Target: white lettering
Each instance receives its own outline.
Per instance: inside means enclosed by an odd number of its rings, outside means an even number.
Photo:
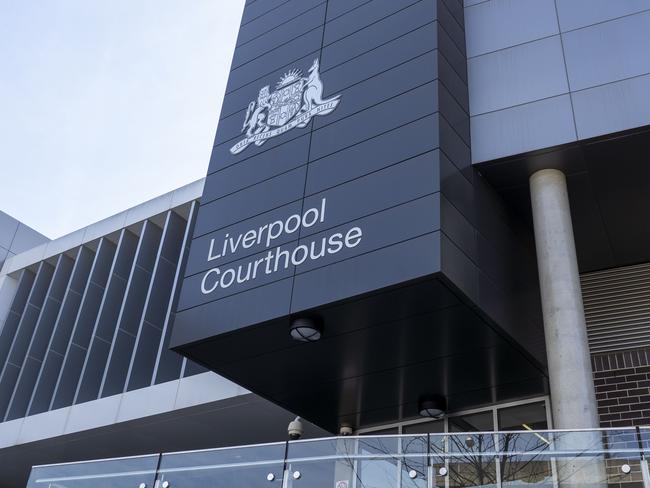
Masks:
[[[288,269],[290,265],[299,266],[309,260],[316,261],[328,255],[336,254],[343,250],[357,247],[362,242],[363,230],[356,225],[344,232],[337,232],[309,240],[303,244],[299,244],[291,251],[280,246],[267,250],[265,255],[256,259],[252,258],[245,264],[235,266],[223,271],[219,268],[211,268],[204,273],[201,282],[201,293],[210,294],[219,288],[226,289],[236,283],[242,284],[257,278],[263,273],[267,275]],[[256,245],[264,245],[268,249],[277,238],[297,232],[301,228],[309,228],[325,221],[326,198],[322,198],[319,206],[315,206],[299,214],[290,215],[286,220],[278,220],[244,232],[232,237],[228,233],[224,236],[220,254],[218,251],[216,239],[210,239],[207,261],[212,261],[230,255],[235,255],[243,249],[248,249]]]
[[[212,268],[205,273],[202,279],[201,284],[201,290],[203,294],[208,294],[213,292],[219,285],[219,281],[218,277],[220,273],[219,268]],[[206,287],[206,282],[208,277],[213,273],[217,275],[217,278],[213,286],[209,287]]]
[[[279,221],[275,221],[269,225],[268,233],[267,234],[266,247],[269,247],[272,241],[279,237],[282,233],[283,229],[283,222]],[[274,231],[274,228],[277,226],[279,227],[276,234]]]
[[[328,254],[333,254],[337,253],[341,250],[343,246],[342,241],[343,235],[340,233],[332,234],[328,240],[329,245],[327,250]]]
[[[300,215],[296,214],[294,214],[288,218],[285,224],[285,233],[290,234],[294,232],[300,227],[301,221]],[[290,229],[290,223],[294,218],[295,220],[295,226]]]
[[[216,257],[213,253],[215,241],[215,239],[211,239],[210,244],[207,261],[211,261],[217,259],[221,257],[221,254],[217,254]]]
[[[250,230],[244,235],[243,239],[242,244],[244,248],[248,248],[252,247],[255,243],[257,238],[255,230]]]
[[[345,243],[346,247],[350,248],[354,248],[360,243],[362,236],[362,230],[358,227],[354,227],[347,232],[345,238]]]
[[[225,289],[232,285],[235,279],[235,271],[232,267],[224,272],[221,278],[220,283],[221,287]],[[226,275],[228,275],[229,276],[228,281],[226,281]]]
[[[291,261],[294,266],[298,266],[304,262],[307,258],[309,254],[309,251],[306,245],[298,245],[294,250],[291,257]],[[298,253],[298,251],[302,252],[302,254],[303,254],[301,259],[297,259],[296,257]]]

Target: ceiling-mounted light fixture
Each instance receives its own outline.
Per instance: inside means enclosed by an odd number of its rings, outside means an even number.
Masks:
[[[427,395],[421,397],[418,403],[419,416],[438,419],[445,415],[447,408],[447,403],[445,397],[438,395]]]
[[[319,340],[322,335],[322,327],[315,319],[307,317],[301,317],[293,320],[290,329],[290,335],[295,340],[303,342],[314,342]]]

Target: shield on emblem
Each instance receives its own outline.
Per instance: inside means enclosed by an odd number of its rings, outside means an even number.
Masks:
[[[267,124],[271,126],[283,126],[298,112],[302,104],[302,98],[304,82],[302,79],[287,86],[282,87],[271,94],[269,111],[267,120]]]

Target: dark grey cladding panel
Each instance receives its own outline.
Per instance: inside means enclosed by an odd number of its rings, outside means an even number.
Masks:
[[[436,17],[435,9],[430,0],[423,0],[339,40],[325,46],[322,55],[322,66],[324,71],[332,67],[354,58],[366,52],[377,49],[390,42],[395,42],[401,38],[410,36],[410,33],[428,24],[433,24]],[[435,31],[430,31],[435,27],[431,25],[428,37],[414,37],[412,42],[419,44],[420,49],[424,48],[431,49],[435,48]],[[409,50],[407,49],[401,57],[407,60]]]
[[[461,137],[468,147],[470,146],[470,128],[469,115],[441,82],[438,85],[439,109],[440,113],[451,126],[456,133]]]
[[[455,166],[459,168],[468,179],[472,178],[470,149],[458,134],[445,119],[442,115],[439,119],[440,127],[440,147],[447,157],[453,162]]]
[[[467,84],[453,68],[444,56],[440,55],[438,58],[438,76],[440,81],[463,109],[465,112],[469,113],[469,97]]]
[[[454,285],[471,301],[476,304],[478,301],[478,275],[479,271],[475,263],[459,248],[457,244],[446,235],[443,230],[441,241],[441,265],[442,271],[446,278]]]
[[[229,150],[239,139],[234,140],[220,145],[213,148],[209,166],[209,174],[245,160],[254,156],[264,154],[263,158],[272,157],[273,153],[269,151],[279,146],[306,134],[309,134],[313,122],[312,120],[306,128],[295,128],[288,132],[279,136],[267,140],[263,145],[259,146],[252,144],[242,153],[234,155]],[[242,140],[245,136],[246,135],[242,135]]]
[[[438,147],[438,115],[431,115],[410,123],[361,143],[312,162],[309,166],[306,185],[306,195],[310,195],[381,169],[432,150]]]
[[[242,18],[241,23],[243,25],[270,12],[280,6],[286,3],[289,0],[264,0],[260,1],[257,1],[246,5]]]
[[[296,273],[299,274],[374,251],[436,231],[440,229],[440,194],[437,193],[420,198],[327,230],[301,238],[299,243],[308,247],[311,259],[296,267]],[[361,236],[356,245],[350,248],[344,248],[336,254],[325,254],[328,243],[328,239],[331,235],[338,234],[343,240],[347,236],[353,237],[359,234],[354,228],[360,229]],[[314,260],[313,257],[323,254],[322,258]],[[390,232],[385,231],[390,228]]]
[[[478,260],[477,237],[476,230],[466,217],[446,198],[441,196],[440,213],[441,227],[445,235],[451,239],[459,248],[464,253],[474,262]]]
[[[232,70],[231,70],[226,90],[227,94],[245,85],[253,82],[283,67],[290,69],[295,62],[301,58],[311,53],[317,58],[320,51],[323,34],[323,27],[312,30],[296,38],[268,53]]]
[[[437,60],[436,51],[432,51],[424,55],[399,65],[394,68],[372,77],[340,92],[336,92],[344,102],[330,116],[315,118],[314,129],[318,129],[370,107],[407,92],[434,80],[437,76]]]
[[[275,177],[241,191],[201,206],[197,219],[194,235],[199,236],[251,217],[302,198],[303,194],[306,170],[304,166]]]
[[[284,24],[298,16],[325,2],[325,0],[290,0],[282,3],[272,10],[247,22],[240,26],[237,42],[237,47],[251,41],[251,40],[274,29],[283,29]],[[247,10],[252,7],[247,6],[243,16],[247,17]]]
[[[203,204],[258,183],[307,163],[309,147],[310,136],[307,134],[279,146],[274,150],[244,160],[217,172],[209,174],[206,179],[202,199]]]
[[[314,132],[312,138],[311,155],[310,160],[315,160],[398,127],[435,112],[438,110],[437,94],[434,83],[429,83],[407,93],[391,99]]]
[[[456,208],[474,225],[476,221],[476,208],[474,189],[471,181],[467,179],[453,163],[446,157],[444,153],[440,153],[440,170],[441,192],[450,202]]]
[[[273,29],[236,48],[231,67],[235,68],[241,65],[269,52],[303,34],[323,25],[325,16],[326,4],[323,3],[311,9],[286,22],[279,28]]]
[[[439,181],[438,160],[435,153],[430,152],[346,183],[306,198],[304,202],[304,209],[319,207],[323,198],[326,198],[326,210],[323,222],[319,221],[307,230],[311,233],[343,223],[352,221],[369,214],[378,212],[411,200],[439,191]]]
[[[195,238],[191,246],[185,272],[186,277],[196,274],[216,266],[231,262],[238,259],[261,252],[266,248],[266,238],[245,249],[242,244],[238,244],[238,253],[232,254],[228,247],[224,253],[224,243],[231,244],[226,240],[230,237],[237,239],[238,235],[243,235],[251,229],[259,229],[279,220],[285,220],[288,216],[301,213],[302,208],[302,199],[245,220],[211,233]],[[295,235],[283,233],[271,242],[275,245],[281,245],[291,241],[297,239],[297,231]],[[212,244],[212,254],[209,253]],[[214,259],[208,261],[210,256]]]
[[[434,50],[436,45],[435,41],[436,23],[429,23],[407,34],[357,56],[351,57],[349,53],[353,46],[339,47],[340,42],[324,49],[321,58],[323,72],[322,77],[327,83],[327,87],[333,94],[348,87],[377,75],[398,65]],[[339,58],[347,60],[341,63],[337,62]]]
[[[458,22],[458,21],[452,14],[446,3],[441,0],[437,0],[438,20],[439,26],[448,34],[454,43],[455,46],[466,56],[464,24]]]
[[[438,29],[437,43],[438,49],[464,83],[467,84],[467,58],[460,50],[449,35],[444,29]]]
[[[326,24],[324,38],[324,46],[353,33],[363,28],[395,13],[419,1],[433,4],[433,0],[374,0],[348,12],[330,21]]]
[[[329,0],[328,5],[327,16],[327,20],[329,21],[359,7],[364,4],[374,1],[375,0]]]
[[[436,232],[413,239],[328,266],[295,276],[291,312],[298,312],[388,286],[432,274],[440,271],[440,233]]]
[[[279,281],[219,300],[211,302],[201,307],[197,307],[177,313],[170,343],[171,348],[196,341],[212,336],[221,334],[266,321],[270,317],[281,317],[289,315],[293,278]]]
[[[449,11],[459,25],[464,27],[464,10],[462,2],[455,0],[442,0],[442,2]]]

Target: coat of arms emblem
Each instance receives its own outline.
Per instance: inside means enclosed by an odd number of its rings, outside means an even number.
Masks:
[[[276,86],[276,90],[271,93],[268,85],[260,89],[257,101],[251,101],[247,110],[242,130],[247,136],[230,149],[231,154],[238,154],[251,144],[261,146],[269,139],[284,133],[296,127],[301,128],[305,127],[315,115],[328,115],[337,107],[340,101],[340,95],[335,96],[328,99],[323,99],[323,85],[319,72],[319,61],[317,57],[308,71],[308,75],[304,77],[299,69],[292,70],[284,74]]]

